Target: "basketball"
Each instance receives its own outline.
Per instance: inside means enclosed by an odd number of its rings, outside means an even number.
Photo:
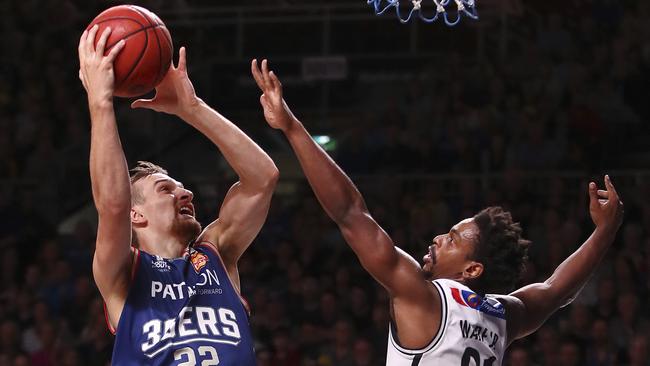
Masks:
[[[127,42],[114,61],[115,85],[114,95],[120,97],[136,97],[148,93],[159,84],[166,74],[171,64],[173,51],[172,39],[168,30],[159,17],[152,12],[142,7],[131,5],[118,5],[110,8],[102,12],[88,25],[87,30],[91,29],[96,23],[99,27],[94,45],[105,28],[110,26],[112,30],[106,44],[105,54],[122,39]]]

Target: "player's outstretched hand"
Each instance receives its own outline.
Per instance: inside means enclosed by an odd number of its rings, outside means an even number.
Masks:
[[[264,111],[264,115],[267,122],[271,127],[285,131],[289,130],[297,121],[295,117],[284,100],[282,90],[282,84],[274,73],[268,70],[268,63],[266,59],[262,60],[260,68],[256,59],[253,59],[251,65],[252,74],[258,86],[263,93],[260,98],[261,103]]]
[[[88,95],[89,103],[103,102],[112,100],[114,89],[114,75],[113,62],[126,43],[124,40],[119,41],[109,52],[107,55],[104,55],[107,41],[112,29],[108,26],[99,37],[96,47],[94,44],[99,26],[95,25],[89,30],[84,31],[80,38],[78,49],[79,60],[80,64],[79,77]]]
[[[156,88],[155,96],[151,99],[138,99],[131,104],[131,108],[145,108],[178,116],[182,118],[191,114],[193,109],[202,101],[197,97],[193,85],[188,76],[186,62],[186,51],[185,47],[181,47],[179,51],[179,58],[177,66],[172,63],[169,70],[162,81]]]
[[[606,190],[599,190],[594,182],[589,182],[589,188],[590,204],[589,208],[591,217],[595,225],[598,227],[615,233],[618,229],[622,222],[623,214],[623,204],[617,192],[608,175],[605,175],[604,181]]]

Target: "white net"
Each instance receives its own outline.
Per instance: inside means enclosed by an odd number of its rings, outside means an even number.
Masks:
[[[382,15],[393,8],[400,22],[405,23],[409,22],[412,18],[416,17],[426,22],[430,23],[434,22],[441,17],[448,26],[453,26],[459,23],[462,17],[466,17],[477,20],[478,16],[475,6],[475,0],[367,0],[368,5],[373,5],[376,15]],[[448,10],[452,10],[454,14],[450,15]],[[426,10],[430,8],[429,13]]]

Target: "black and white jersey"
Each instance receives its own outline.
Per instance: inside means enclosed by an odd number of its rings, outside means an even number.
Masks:
[[[393,326],[390,326],[386,366],[496,366],[501,365],[506,345],[506,330],[505,307],[494,297],[489,295],[481,297],[466,286],[455,281],[442,279],[432,281],[440,296],[442,304],[442,316],[440,329],[428,346],[418,350],[407,349],[399,345],[398,340],[394,337]]]

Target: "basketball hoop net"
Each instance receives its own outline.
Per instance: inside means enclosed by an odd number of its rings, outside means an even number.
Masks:
[[[447,9],[452,0],[431,0],[432,4],[435,9],[432,16],[427,16],[423,10],[423,0],[367,0],[368,4],[373,6],[376,15],[382,15],[391,8],[394,8],[397,16],[401,23],[407,23],[416,15],[422,20],[428,23],[435,22],[439,17],[443,18],[445,23],[449,26],[454,26],[459,23],[463,15],[470,18],[477,20],[478,16],[475,6],[475,0],[453,0],[455,2],[457,11],[455,17],[449,16]],[[412,6],[407,15],[403,16],[404,8],[400,9],[400,1],[405,2],[410,1]]]

